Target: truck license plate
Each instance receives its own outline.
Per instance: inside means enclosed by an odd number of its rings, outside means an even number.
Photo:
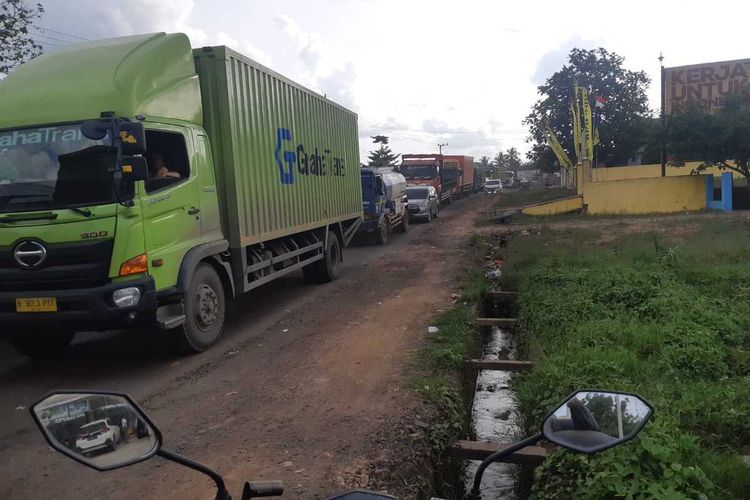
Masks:
[[[57,303],[56,298],[43,298],[16,298],[16,310],[18,313],[37,312],[57,312]]]

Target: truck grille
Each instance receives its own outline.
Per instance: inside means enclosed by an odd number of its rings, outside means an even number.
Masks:
[[[47,252],[45,260],[38,268],[26,269],[18,265],[13,255],[14,247],[0,247],[0,292],[19,292],[89,288],[103,285],[107,283],[113,244],[113,240],[77,243],[45,244]]]

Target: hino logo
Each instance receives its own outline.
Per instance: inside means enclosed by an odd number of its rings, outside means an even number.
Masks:
[[[20,267],[29,269],[38,267],[44,262],[47,256],[47,250],[41,243],[31,240],[27,240],[19,243],[14,249],[13,256]]]

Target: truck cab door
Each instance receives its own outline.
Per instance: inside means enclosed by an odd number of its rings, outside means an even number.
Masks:
[[[155,154],[162,154],[169,170],[179,172],[181,179],[150,179],[145,182],[146,193],[141,197],[143,218],[145,246],[149,261],[149,271],[155,279],[157,290],[170,287],[176,284],[180,266],[187,251],[203,242],[201,223],[201,214],[198,177],[195,165],[191,163],[193,144],[186,141],[185,129],[161,124],[159,130],[147,130],[148,159],[151,165]],[[153,164],[149,168],[153,171]]]
[[[194,159],[193,163],[197,172],[198,178],[201,216],[200,220],[203,237],[206,242],[217,240],[223,238],[221,231],[219,206],[216,181],[214,169],[213,158],[208,137],[202,134],[197,134],[196,138]]]

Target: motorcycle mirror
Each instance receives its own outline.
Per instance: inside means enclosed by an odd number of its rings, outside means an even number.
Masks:
[[[147,460],[159,451],[162,441],[160,432],[136,403],[126,395],[117,393],[74,391],[60,391],[49,394],[30,408],[31,413],[40,430],[52,448],[83,464],[100,471],[110,470]]]
[[[653,408],[647,401],[636,395],[622,392],[610,391],[587,390],[577,392],[568,397],[563,403],[546,417],[542,425],[542,433],[545,439],[565,448],[588,454],[599,452],[633,439],[642,429],[653,413]]]

